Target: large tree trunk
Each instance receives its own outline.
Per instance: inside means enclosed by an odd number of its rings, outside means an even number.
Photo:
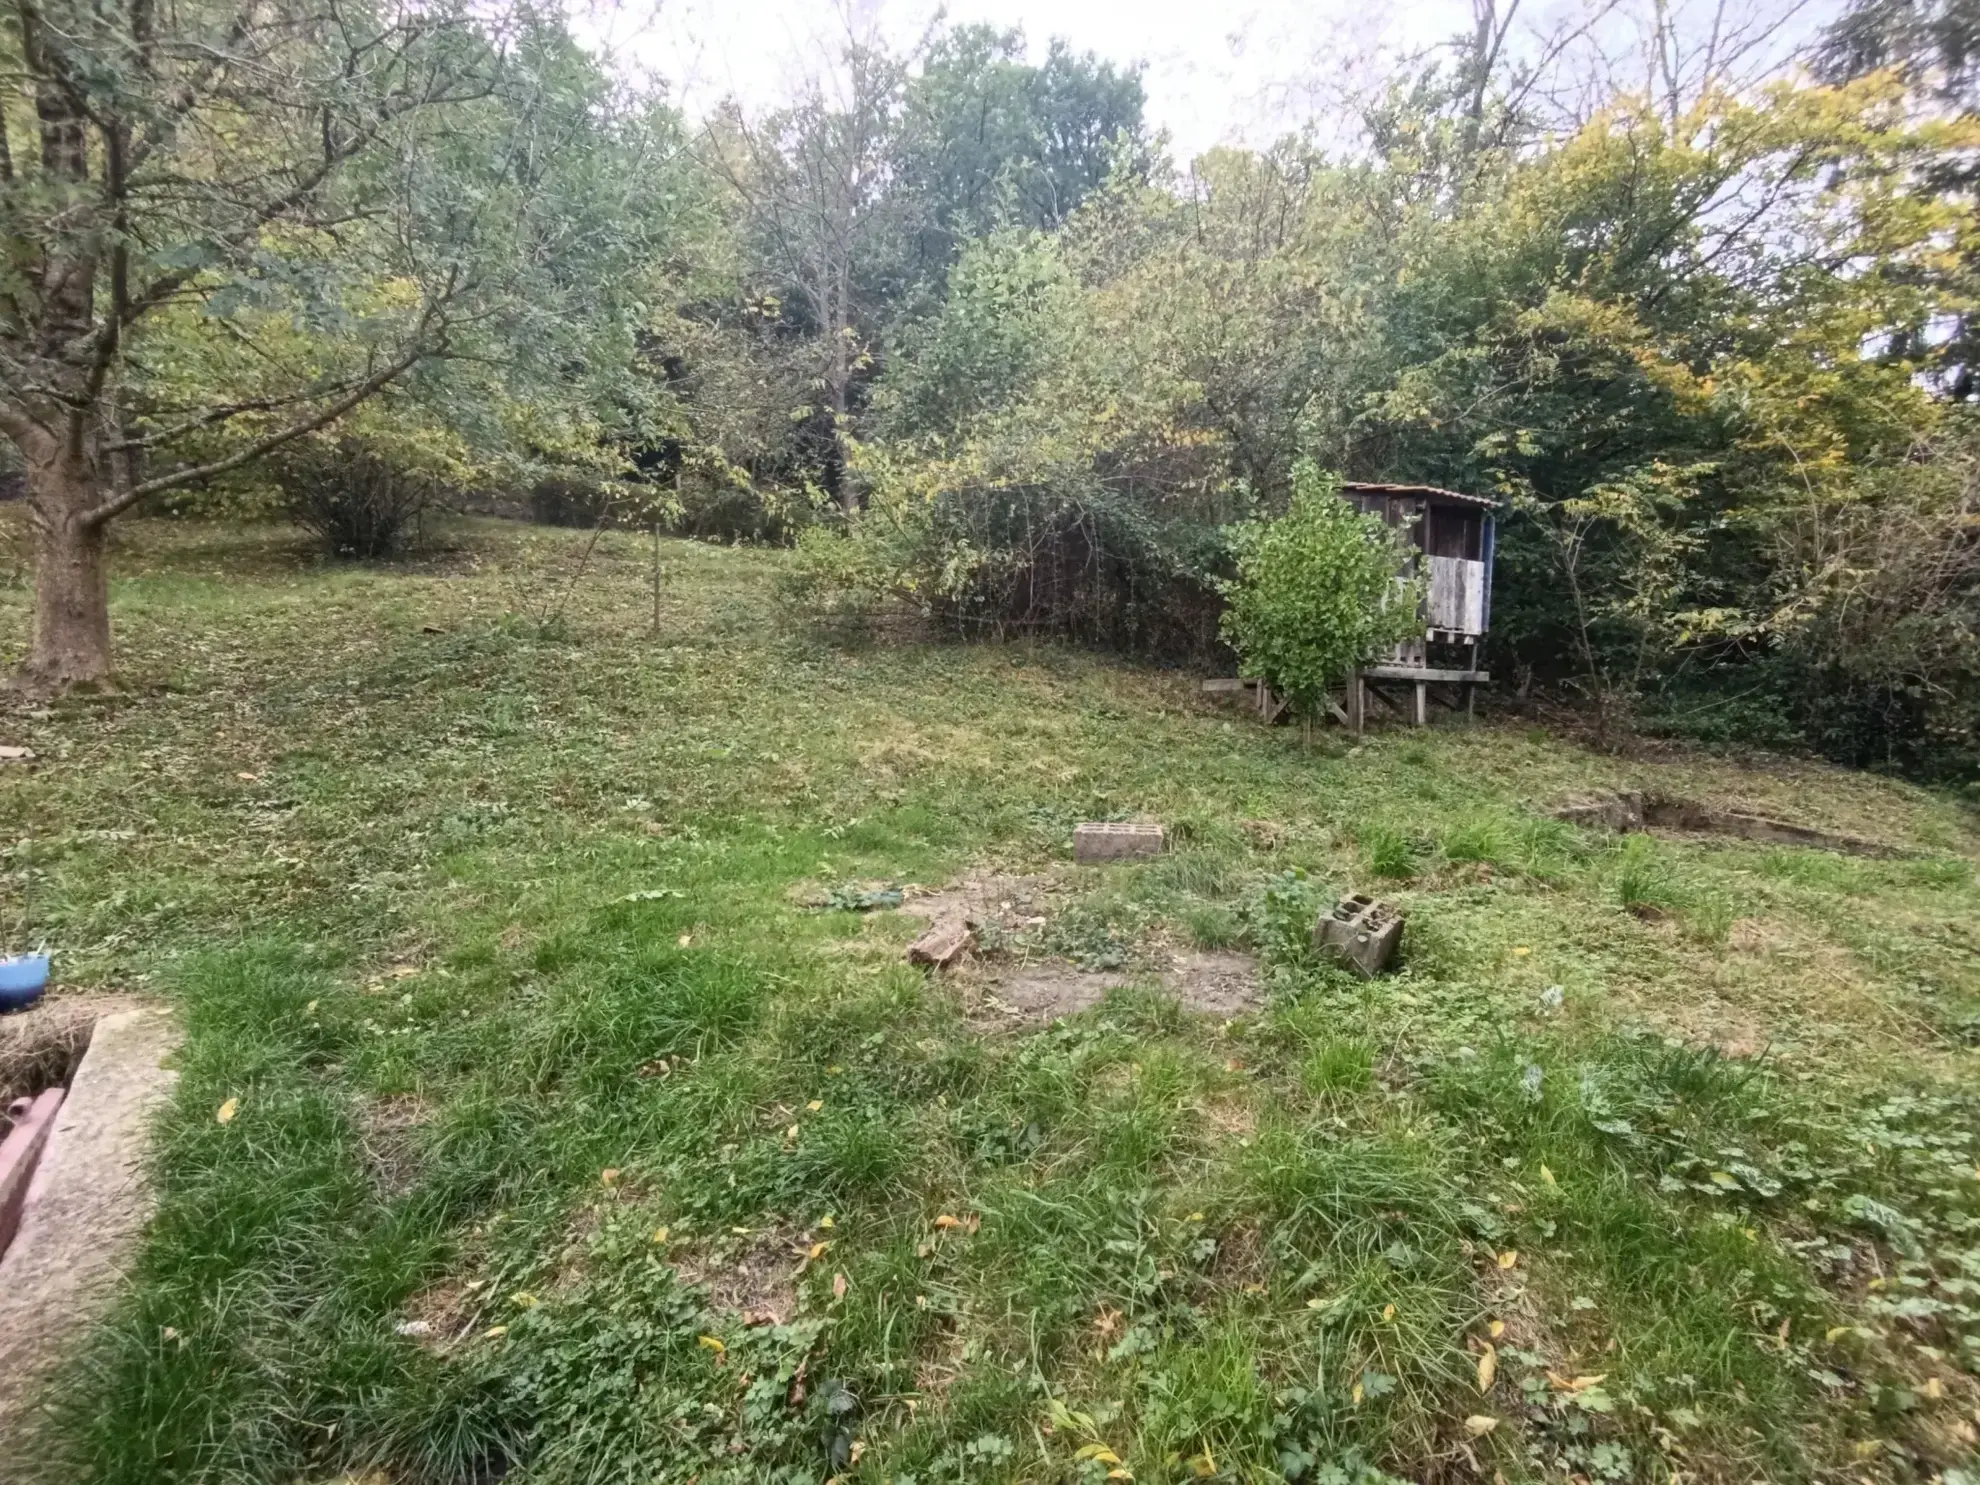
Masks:
[[[19,673],[19,682],[38,691],[106,681],[112,668],[105,539],[107,522],[83,519],[96,502],[95,482],[86,462],[61,457],[29,465],[29,502],[35,537],[35,613],[31,651]]]

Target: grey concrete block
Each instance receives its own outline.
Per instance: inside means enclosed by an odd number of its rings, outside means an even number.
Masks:
[[[1086,822],[1077,825],[1074,834],[1074,857],[1078,863],[1091,864],[1160,854],[1165,846],[1165,832],[1162,826],[1155,824],[1112,822]]]
[[[1324,911],[1318,916],[1312,937],[1314,950],[1339,960],[1366,977],[1378,975],[1389,966],[1400,943],[1404,926],[1404,917],[1393,905],[1358,895],[1344,897],[1331,911]]]

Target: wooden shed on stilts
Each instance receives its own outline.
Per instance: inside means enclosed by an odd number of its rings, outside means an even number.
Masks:
[[[1422,636],[1408,639],[1350,676],[1343,700],[1330,706],[1333,716],[1358,733],[1364,728],[1371,699],[1422,726],[1427,724],[1429,705],[1434,698],[1471,714],[1476,687],[1490,682],[1489,673],[1479,667],[1481,645],[1489,626],[1496,533],[1496,502],[1488,498],[1425,485],[1348,482],[1341,485],[1341,495],[1363,513],[1379,516],[1388,526],[1406,529],[1413,552],[1406,575],[1424,579]],[[1205,682],[1206,692],[1252,692],[1263,720],[1279,721],[1286,703],[1257,681],[1220,679]]]
[[[1452,707],[1472,713],[1475,688],[1491,679],[1479,665],[1481,644],[1489,626],[1496,539],[1496,501],[1432,486],[1352,482],[1341,485],[1341,494],[1364,513],[1380,516],[1390,527],[1408,528],[1416,574],[1424,579],[1423,634],[1398,644],[1390,654],[1358,670],[1348,681],[1343,720],[1356,732],[1362,730],[1370,697],[1406,714],[1413,725],[1425,726],[1433,688],[1447,696]]]

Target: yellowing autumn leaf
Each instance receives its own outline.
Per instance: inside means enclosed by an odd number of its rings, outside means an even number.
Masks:
[[[1364,1385],[1358,1380],[1353,1386],[1351,1392],[1351,1399],[1354,1406],[1359,1406],[1364,1397]]]
[[[1922,1390],[1925,1398],[1936,1401],[1944,1399],[1945,1389],[1942,1379],[1936,1375],[1927,1379]]]
[[[1517,1250],[1507,1250],[1498,1254],[1497,1261],[1499,1269],[1509,1271],[1517,1265],[1519,1256]]]
[[[1474,1438],[1484,1437],[1495,1430],[1499,1422],[1497,1417],[1479,1414],[1467,1417],[1463,1423],[1467,1431]]]
[[[1532,952],[1529,946],[1516,946],[1512,951],[1515,956],[1523,957],[1527,956]]]
[[[1075,1460],[1094,1460],[1103,1464],[1116,1465],[1121,1463],[1119,1456],[1103,1444],[1096,1442],[1084,1445],[1075,1451]]]
[[[1544,1183],[1550,1186],[1557,1186],[1556,1178],[1550,1168],[1543,1163],[1540,1167],[1540,1175]]]
[[[1507,1329],[1504,1321],[1496,1319],[1489,1322],[1488,1332],[1492,1339],[1496,1340],[1502,1337]]]
[[[808,1102],[806,1106],[808,1111],[815,1112],[822,1110],[823,1104],[822,1100],[815,1099]]]
[[[1135,1478],[1131,1472],[1123,1466],[1117,1466],[1109,1470],[1106,1478],[1110,1480],[1131,1481]]]
[[[940,1214],[934,1221],[934,1226],[938,1229],[951,1229],[959,1227],[963,1224],[960,1219],[950,1214]]]
[[[829,1245],[827,1241],[819,1241],[812,1245],[807,1256],[809,1261],[814,1261],[823,1256]]]
[[[657,1244],[664,1243],[668,1240],[670,1229],[664,1225],[655,1229],[651,1237],[651,1242]]]
[[[1385,1305],[1382,1314],[1382,1318],[1385,1323],[1393,1322],[1396,1317],[1396,1306],[1392,1303]]]
[[[523,1290],[517,1292],[511,1296],[511,1301],[520,1308],[527,1309],[533,1308],[540,1304],[539,1298],[529,1291]]]
[[[702,1335],[697,1338],[699,1345],[719,1355],[726,1352],[726,1345],[716,1337],[708,1335]]]
[[[822,1217],[818,1225],[822,1229],[832,1229],[835,1225],[834,1218],[829,1214]]]
[[[1477,1364],[1477,1385],[1481,1393],[1490,1391],[1496,1378],[1496,1348],[1487,1343],[1484,1347]]]
[[[508,1333],[508,1327],[504,1325],[494,1325],[483,1332],[483,1339],[495,1339],[504,1336]]]
[[[235,1097],[228,1097],[219,1107],[216,1114],[216,1121],[223,1125],[230,1123],[237,1115],[239,1107],[239,1099]]]
[[[601,1185],[608,1188],[615,1186],[620,1179],[621,1171],[617,1168],[605,1168],[601,1173]]]

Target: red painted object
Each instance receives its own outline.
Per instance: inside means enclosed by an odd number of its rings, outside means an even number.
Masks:
[[[18,1230],[32,1177],[51,1133],[65,1093],[62,1088],[51,1088],[38,1095],[18,1117],[12,1129],[0,1144],[0,1254],[4,1254]]]

